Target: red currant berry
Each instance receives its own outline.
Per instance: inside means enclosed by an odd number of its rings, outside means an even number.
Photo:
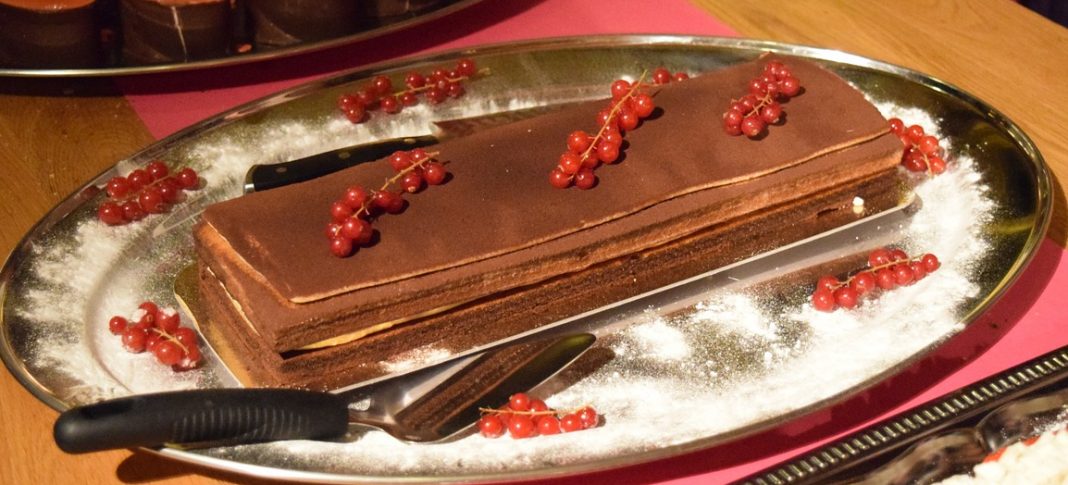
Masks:
[[[425,77],[421,74],[413,71],[408,73],[405,78],[405,83],[409,88],[414,89],[422,88],[425,85],[426,81]]]
[[[166,205],[158,188],[154,186],[150,186],[144,188],[138,197],[138,201],[143,210],[149,213],[163,213],[166,209]]]
[[[535,434],[536,428],[533,421],[530,416],[516,414],[510,417],[508,425],[509,434],[512,438],[519,439],[531,437]]]
[[[359,104],[362,109],[362,103],[359,98],[354,95],[350,94],[342,94],[338,99],[337,104],[339,109],[344,112],[349,110]]]
[[[936,256],[929,253],[922,256],[921,261],[925,268],[928,273],[934,272],[936,270],[940,267],[940,262]]]
[[[819,278],[816,285],[816,289],[823,288],[828,290],[833,291],[841,286],[841,282],[833,275],[824,275]]]
[[[740,127],[741,124],[745,117],[743,111],[734,108],[730,108],[724,115],[724,121],[725,125],[730,126],[735,126]]]
[[[169,172],[168,168],[166,164],[159,160],[154,160],[146,165],[147,172],[151,175],[154,180],[159,180],[167,176]]]
[[[899,135],[903,134],[905,130],[905,126],[901,119],[895,118],[888,119],[890,128],[892,133]]]
[[[131,188],[128,181],[125,177],[117,176],[109,180],[106,187],[106,191],[109,197],[117,199],[120,199],[126,196],[129,192]]]
[[[690,77],[687,73],[683,72],[679,71],[681,72],[676,72],[674,75],[674,80],[679,82],[684,81],[689,79]]]
[[[596,411],[591,406],[587,406],[578,411],[578,416],[583,425],[584,428],[590,428],[595,427],[598,423],[599,417]]]
[[[181,189],[173,178],[168,178],[158,182],[156,186],[162,198],[165,203],[173,203],[178,201],[181,195]]]
[[[584,168],[574,175],[574,180],[575,186],[580,189],[585,190],[592,188],[597,184],[597,178],[592,169]]]
[[[748,87],[748,93],[761,97],[765,96],[767,94],[766,90],[766,86],[765,82],[760,79],[754,79],[749,82]]]
[[[172,333],[180,327],[180,316],[174,309],[165,309],[157,313],[156,324],[158,328],[167,333]]]
[[[865,271],[853,276],[850,286],[852,288],[856,291],[858,295],[863,295],[872,291],[876,288],[877,284],[874,275],[870,272]]]
[[[918,261],[913,261],[908,263],[908,267],[912,273],[914,277],[914,281],[918,281],[927,276],[927,272],[922,262]]]
[[[401,151],[396,151],[388,159],[390,165],[394,171],[399,172],[410,167],[413,163],[412,157],[409,152]]]
[[[655,84],[660,85],[667,84],[672,81],[672,75],[666,68],[662,67],[658,67],[653,71],[652,78]]]
[[[608,128],[603,131],[601,135],[601,140],[605,143],[611,144],[617,146],[621,146],[624,139],[623,135],[618,129]]]
[[[566,174],[572,175],[578,172],[582,167],[582,158],[577,154],[570,152],[568,152],[561,155],[558,164],[558,169]]]
[[[927,164],[921,156],[920,158],[906,158],[903,162],[904,167],[912,172],[923,172],[927,171]]]
[[[885,290],[891,290],[897,286],[896,276],[892,270],[888,268],[884,268],[877,271],[875,275],[876,281],[879,287]]]
[[[938,139],[933,136],[925,135],[920,140],[917,145],[918,149],[923,153],[929,155],[933,155],[937,154],[940,148]]]
[[[924,130],[921,126],[917,125],[912,125],[907,128],[906,133],[910,141],[914,144],[918,144],[921,140],[925,134]]]
[[[147,337],[145,345],[145,350],[153,352],[158,344],[164,340],[163,336],[160,332],[150,329],[146,331]]]
[[[596,157],[599,161],[610,164],[616,161],[619,157],[619,146],[611,143],[607,143],[603,141],[598,142],[596,149]]]
[[[403,190],[409,193],[416,193],[424,188],[424,177],[415,171],[413,171],[404,175],[401,181],[401,186]]]
[[[146,343],[148,335],[144,329],[133,327],[126,329],[122,334],[122,343],[124,348],[133,353],[139,353],[145,350]]]
[[[724,130],[728,135],[733,136],[738,136],[742,134],[741,121],[738,122],[738,124],[732,124],[731,120],[728,117],[724,117]],[[736,111],[732,109],[729,111]]]
[[[652,97],[644,93],[638,93],[633,96],[630,101],[630,106],[638,117],[642,119],[649,117],[655,109],[655,103]]]
[[[171,334],[180,344],[188,349],[197,347],[198,343],[197,337],[195,331],[188,327],[179,327]]]
[[[834,310],[835,306],[835,300],[833,292],[826,288],[819,288],[812,294],[812,303],[814,308],[819,311],[830,312]]]
[[[401,104],[395,96],[390,94],[383,97],[380,101],[380,105],[383,111],[389,114],[395,114],[401,112]]]
[[[367,190],[361,186],[349,186],[346,190],[341,201],[346,205],[354,210],[361,208],[367,200]]]
[[[327,224],[325,231],[326,236],[328,239],[332,239],[340,234],[340,232],[342,225],[336,222],[331,222]]]
[[[478,427],[481,435],[488,438],[496,438],[503,435],[505,426],[499,417],[495,414],[486,414],[481,417],[478,422]]]
[[[113,202],[105,201],[100,206],[98,209],[98,219],[108,225],[121,225],[127,221],[121,206]]]
[[[543,400],[535,398],[532,398],[530,401],[529,410],[535,412],[543,412],[548,411],[549,408]]]
[[[123,333],[127,329],[128,325],[128,321],[124,318],[120,316],[113,316],[109,321],[109,331],[113,334],[118,335]]]
[[[583,423],[580,417],[577,414],[571,413],[560,419],[560,427],[563,432],[569,432],[578,431],[584,429]]]
[[[332,203],[330,210],[332,220],[339,223],[342,223],[353,215],[354,209],[347,202],[340,200]]]
[[[371,86],[375,93],[381,96],[388,94],[392,91],[392,85],[391,81],[387,76],[380,75],[373,78],[371,82]]]
[[[133,187],[141,188],[150,184],[154,181],[154,177],[146,171],[142,169],[134,169],[127,177],[129,184]]]
[[[375,205],[390,214],[398,214],[403,211],[405,202],[399,193],[384,191],[379,191],[372,196],[372,200]]]
[[[908,285],[914,282],[915,276],[910,268],[907,264],[894,265],[891,269],[892,270],[897,284],[903,286]]]
[[[436,87],[431,87],[425,91],[425,95],[429,103],[433,105],[439,104],[445,100],[447,96],[446,92]]]
[[[779,81],[779,92],[786,97],[793,97],[800,93],[801,87],[800,81],[793,77],[788,76]]]
[[[404,92],[398,98],[402,106],[413,106],[418,104],[418,97],[415,93],[409,92]]]
[[[945,172],[946,168],[946,164],[945,160],[940,157],[936,156],[931,156],[928,160],[928,166],[931,173],[937,175]]]
[[[573,153],[580,154],[589,148],[591,141],[590,136],[585,132],[581,130],[576,130],[570,134],[567,140],[567,148]]]
[[[138,309],[143,310],[147,313],[155,316],[159,311],[158,305],[153,302],[149,301],[145,301],[138,305]]]
[[[199,176],[192,168],[186,167],[176,173],[176,178],[179,184],[182,188],[187,190],[196,188],[199,184]]]
[[[177,364],[183,357],[181,348],[173,342],[168,340],[163,340],[151,350],[153,353],[160,362],[168,366]]]
[[[835,302],[838,306],[847,309],[855,308],[858,302],[859,296],[856,290],[848,286],[835,290],[833,294]]]
[[[343,109],[343,113],[350,122],[354,124],[358,124],[364,121],[366,117],[366,108],[361,104],[357,104],[344,110]]]
[[[760,109],[760,117],[766,124],[773,124],[778,122],[781,116],[782,112],[781,106],[777,103],[772,102]]]
[[[465,89],[462,84],[457,83],[453,83],[448,86],[446,91],[446,95],[450,98],[459,98],[465,94]]]
[[[606,108],[598,113],[596,118],[599,125],[602,126],[613,126],[615,125],[614,121],[616,116],[610,109]]]
[[[430,155],[422,148],[417,148],[409,151],[408,153],[411,159],[412,163],[418,164],[430,159]]]
[[[537,417],[535,421],[538,433],[541,435],[550,435],[559,434],[561,431],[560,420],[554,416],[546,415]]]
[[[620,110],[618,118],[618,123],[621,130],[626,131],[631,131],[638,127],[641,118],[631,109],[625,106]]]
[[[909,259],[907,254],[902,250],[898,248],[890,249],[890,260],[894,262],[905,261]]]
[[[201,355],[198,347],[188,347],[183,354],[181,360],[176,364],[172,365],[172,369],[177,371],[190,370],[196,368],[201,358]]]
[[[618,101],[622,99],[629,94],[631,89],[631,85],[628,81],[620,79],[613,82],[610,87],[611,94],[614,101]]]
[[[888,264],[891,260],[891,254],[889,250],[885,248],[879,248],[874,250],[869,254],[868,261],[869,266],[876,267]]]
[[[370,89],[364,89],[358,90],[355,94],[361,105],[366,109],[372,109],[377,101],[378,97],[372,88]]]
[[[447,176],[447,172],[445,168],[441,163],[435,162],[426,162],[423,168],[423,175],[428,185],[439,185],[445,182]]]
[[[549,178],[550,184],[554,187],[562,189],[569,187],[572,181],[572,177],[558,169],[553,169],[549,174]]]
[[[146,217],[146,212],[143,210],[138,202],[133,200],[130,200],[122,204],[122,210],[124,218],[129,221],[136,221]]]
[[[338,235],[351,240],[355,240],[360,238],[364,231],[364,225],[370,225],[370,223],[361,219],[350,217],[344,221],[341,225]]]
[[[742,133],[751,138],[754,138],[758,136],[764,131],[765,123],[759,118],[755,116],[749,116],[742,120],[741,129]]]
[[[508,405],[511,410],[518,411],[528,411],[530,408],[530,396],[524,393],[517,393],[510,396]]]
[[[342,258],[350,256],[353,252],[354,246],[352,240],[343,236],[339,236],[331,239],[330,248],[331,253],[336,256]]]
[[[475,75],[477,71],[477,67],[475,61],[469,58],[463,58],[458,61],[456,68],[456,72],[461,76],[465,76],[469,77]]]

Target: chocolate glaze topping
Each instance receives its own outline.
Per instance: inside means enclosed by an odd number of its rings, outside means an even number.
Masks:
[[[606,104],[602,101],[489,130],[433,147],[447,163],[453,178],[445,185],[406,197],[410,205],[403,214],[382,216],[374,224],[381,236],[379,243],[342,260],[330,255],[322,230],[329,221],[329,205],[351,184],[376,187],[391,174],[386,162],[363,165],[302,184],[254,194],[212,206],[204,214],[204,221],[215,229],[249,268],[282,297],[300,304],[355,290],[378,286],[528,248],[626,216],[687,193],[759,177],[833,150],[887,133],[886,121],[862,96],[837,77],[812,64],[790,59],[788,63],[806,90],[785,105],[786,124],[772,127],[765,141],[724,135],[720,119],[732,96],[743,94],[747,81],[760,72],[760,63],[750,63],[660,89],[654,99],[666,115],[649,119],[626,137],[628,143],[622,163],[598,169],[599,185],[590,191],[554,189],[546,180],[573,129],[595,130],[594,114]]]

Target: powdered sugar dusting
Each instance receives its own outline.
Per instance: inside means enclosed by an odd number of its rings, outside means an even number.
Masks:
[[[410,350],[399,354],[387,361],[381,363],[387,374],[394,374],[416,369],[428,362],[432,362],[441,361],[447,358],[452,354],[450,350],[432,346],[427,346]]]

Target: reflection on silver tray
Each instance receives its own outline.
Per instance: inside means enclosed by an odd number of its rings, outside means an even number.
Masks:
[[[1013,123],[973,96],[918,73],[835,51],[747,40],[666,36],[612,36],[561,39],[490,46],[463,52],[494,73],[472,84],[462,101],[413,109],[353,126],[336,113],[336,97],[376,74],[393,75],[454,62],[459,52],[379,65],[301,86],[245,105],[186,129],[121,162],[58,206],[28,234],[3,268],[3,359],[28,390],[56,409],[113,396],[175,388],[232,385],[211,357],[202,371],[171,376],[124,352],[100,322],[129,310],[145,297],[169,303],[174,275],[193,260],[189,229],[199,207],[240,194],[245,167],[253,163],[293,158],[362,141],[425,133],[432,119],[450,119],[600,97],[610,81],[658,64],[695,74],[754,58],[766,50],[812,58],[843,76],[890,114],[934,120],[955,161],[955,169],[918,187],[923,207],[905,223],[884,228],[841,252],[804,260],[770,274],[746,275],[728,270],[715,275],[713,289],[699,301],[653,308],[613,335],[601,336],[604,349],[617,356],[591,376],[552,397],[550,404],[564,408],[591,402],[607,417],[603,427],[567,435],[527,440],[485,442],[476,436],[445,445],[406,446],[371,432],[348,444],[297,442],[192,451],[160,450],[165,456],[252,475],[332,482],[435,480],[470,481],[549,477],[643,462],[722,444],[847,398],[913,363],[979,316],[1005,291],[1032,257],[1049,221],[1051,204],[1049,173],[1031,142]],[[901,245],[911,253],[931,251],[951,254],[937,274],[883,302],[877,299],[856,312],[817,313],[806,305],[805,284],[782,273],[809,270],[832,259],[886,244]],[[167,214],[119,229],[93,223],[100,184],[156,157],[197,168],[208,183],[195,197]],[[937,303],[917,299],[927,289],[943,296]]]
[[[134,64],[115,61],[105,62],[93,67],[51,67],[45,68],[13,67],[0,64],[0,76],[27,77],[69,77],[116,76],[163,72],[184,71],[234,65],[279,58],[321,50],[371,39],[420,25],[459,11],[483,0],[442,0],[436,5],[425,7],[419,12],[398,15],[361,28],[350,34],[316,41],[300,42],[290,45],[274,47],[256,47],[251,43],[251,33],[235,34],[231,42],[235,45],[246,44],[250,50],[241,49],[226,56],[192,60],[184,62],[168,62],[148,64]],[[106,58],[121,59],[120,45],[113,48],[102,48],[112,51],[101,55]],[[116,1],[112,6],[118,8]]]

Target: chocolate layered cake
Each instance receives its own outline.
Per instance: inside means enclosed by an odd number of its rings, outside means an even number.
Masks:
[[[598,170],[599,184],[591,190],[555,189],[546,176],[555,165],[571,131],[588,128],[605,102],[596,101],[432,146],[452,174],[447,184],[409,196],[405,212],[376,219],[377,241],[348,258],[333,257],[323,233],[331,203],[350,185],[377,186],[392,173],[387,162],[360,165],[316,180],[246,196],[208,207],[195,231],[199,262],[199,294],[208,314],[201,325],[211,342],[236,358],[230,363],[254,385],[331,387],[388,374],[382,362],[417,349],[458,352],[509,337],[819,233],[899,203],[903,193],[897,169],[903,147],[880,114],[862,95],[834,74],[797,58],[786,61],[805,89],[785,105],[788,119],[757,140],[727,135],[722,126],[722,112],[762,69],[763,61],[739,65],[659,88],[654,97],[659,111],[627,135],[623,161]],[[866,200],[861,214],[853,210],[856,196]]]
[[[31,68],[80,68],[96,66],[100,61],[100,33],[96,19],[95,0],[0,0],[0,67]]]
[[[425,12],[444,2],[440,0],[366,0],[358,3],[363,16],[369,24],[374,25],[390,23],[405,19]]]
[[[149,64],[181,62],[222,57],[228,54],[231,44],[231,31],[232,13],[230,0],[121,0],[120,16],[122,25],[124,62],[128,64]]]
[[[246,5],[250,18],[255,43],[264,46],[283,46],[335,38],[355,32],[358,28],[361,15],[359,7],[360,3],[352,0],[247,0]]]

